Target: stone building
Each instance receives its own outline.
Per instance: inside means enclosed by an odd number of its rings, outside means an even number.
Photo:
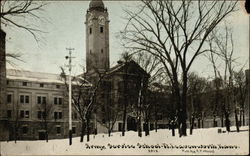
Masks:
[[[8,140],[12,140],[17,139],[26,140],[45,139],[47,130],[48,134],[48,139],[63,138],[68,137],[68,99],[64,83],[59,74],[54,74],[34,72],[17,70],[13,69],[9,69],[7,72],[7,79],[6,100],[4,106],[5,111],[1,113],[8,122],[8,126],[4,128],[7,128],[9,132]],[[73,136],[79,135],[80,128],[77,116],[75,111],[73,111]]]
[[[136,63],[132,60],[119,61],[117,65],[111,68],[109,64],[109,24],[108,11],[101,0],[92,0],[89,5],[86,15],[86,73],[79,75],[84,77],[93,85],[97,85],[99,77],[105,75],[100,84],[94,103],[93,110],[91,114],[90,133],[99,132],[97,133],[107,132],[112,124],[112,131],[118,131],[122,129],[123,108],[125,104],[127,105],[125,130],[136,130],[136,119],[138,111],[135,111],[138,106],[139,94],[146,86],[149,75]],[[7,70],[7,76],[5,75],[6,69],[6,65],[1,63],[1,101],[0,105],[1,115],[0,122],[1,140],[11,140],[15,139],[28,140],[45,139],[48,132],[48,139],[63,138],[68,137],[68,99],[64,82],[61,78],[59,74],[54,74],[15,70]],[[79,114],[73,109],[73,136],[79,136],[81,129],[79,119]],[[5,33],[0,31],[1,39],[1,47],[6,46],[4,41]],[[5,50],[1,51],[1,61],[5,62]]]
[[[102,0],[92,0],[89,5],[86,15],[86,58],[87,62],[86,65],[87,71],[85,74],[86,79],[93,84],[96,84],[99,78],[103,77],[100,87],[99,87],[95,105],[95,111],[97,115],[95,118],[96,122],[96,128],[97,132],[108,132],[109,126],[111,125],[113,126],[112,131],[121,131],[122,127],[122,120],[123,116],[124,106],[127,105],[127,110],[125,129],[128,130],[136,130],[136,113],[135,109],[138,105],[139,91],[146,87],[149,76],[137,63],[132,60],[128,60],[118,61],[117,65],[111,68],[109,64],[109,24],[110,22],[107,7],[106,9]]]

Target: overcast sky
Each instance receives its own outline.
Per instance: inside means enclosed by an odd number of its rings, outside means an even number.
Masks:
[[[32,21],[32,24],[39,25],[41,29],[46,31],[48,33],[42,34],[42,42],[38,44],[36,42],[30,34],[22,30],[13,28],[5,27],[4,29],[7,33],[7,45],[6,43],[7,52],[17,52],[22,53],[22,59],[26,62],[19,62],[15,61],[16,65],[15,68],[33,71],[56,73],[60,73],[59,67],[67,63],[65,57],[68,53],[65,48],[71,47],[75,49],[72,55],[76,58],[73,61],[74,66],[73,73],[78,74],[82,72],[80,65],[85,65],[85,15],[90,1],[58,1],[60,2],[52,1],[44,8],[45,10],[41,15],[49,21],[42,23],[38,21]],[[115,65],[121,54],[125,50],[120,46],[118,38],[116,38],[117,33],[122,30],[126,21],[121,17],[125,17],[123,10],[127,5],[132,6],[139,2],[133,1],[104,1],[105,5],[108,9],[110,22],[110,63],[111,67]],[[238,61],[244,63],[249,61],[249,16],[240,9],[239,11],[228,18],[233,27],[235,46],[235,55],[239,58]],[[211,65],[208,64],[205,59],[197,59],[192,67],[193,70],[205,75],[211,74],[212,70]],[[13,68],[9,64],[6,68]],[[249,66],[247,62],[247,68]]]

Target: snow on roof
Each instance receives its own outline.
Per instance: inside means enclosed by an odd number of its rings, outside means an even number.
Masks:
[[[6,73],[7,79],[12,80],[20,80],[36,82],[49,83],[57,83],[64,84],[64,82],[60,76],[60,74],[44,73],[40,72],[36,72],[23,70],[11,69],[7,69],[7,75]],[[86,81],[85,81],[85,82],[89,83]]]

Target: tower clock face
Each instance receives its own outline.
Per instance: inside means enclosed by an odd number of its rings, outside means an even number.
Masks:
[[[105,17],[103,16],[99,16],[98,21],[98,22],[100,25],[104,25],[105,23]]]

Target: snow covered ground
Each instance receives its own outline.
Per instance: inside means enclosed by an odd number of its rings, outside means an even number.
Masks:
[[[68,146],[68,139],[56,140],[51,140],[47,143],[44,141],[18,141],[17,143],[11,142],[1,142],[0,149],[0,155],[88,155],[92,154],[105,155],[119,154],[128,155],[148,155],[187,155],[193,154],[198,155],[240,155],[244,155],[249,154],[249,126],[239,128],[244,131],[239,133],[235,132],[227,133],[218,133],[218,128],[200,129],[194,129],[193,134],[180,138],[178,136],[172,137],[171,135],[171,131],[167,129],[163,130],[161,129],[157,132],[151,131],[149,136],[138,137],[136,132],[130,131],[125,133],[124,137],[121,136],[121,132],[113,133],[111,137],[106,134],[100,134],[90,137],[90,142],[86,142],[86,136],[83,143],[79,143],[79,137],[73,139],[73,146]],[[230,129],[235,131],[235,126]],[[225,127],[221,130],[225,131]]]

